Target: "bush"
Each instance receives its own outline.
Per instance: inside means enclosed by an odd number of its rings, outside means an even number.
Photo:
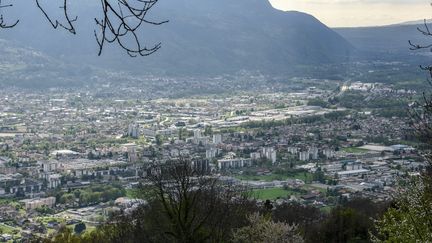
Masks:
[[[80,234],[84,231],[86,230],[86,226],[85,223],[81,223],[83,222],[76,224],[74,228],[74,230],[76,234]]]

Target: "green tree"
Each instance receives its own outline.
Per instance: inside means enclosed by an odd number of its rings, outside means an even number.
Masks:
[[[207,136],[212,136],[213,135],[213,131],[212,126],[206,126],[205,128],[204,135]]]
[[[432,188],[430,183],[427,178],[411,178],[409,182],[401,187],[396,197],[396,201],[393,206],[387,211],[381,219],[377,221],[376,226],[378,232],[373,237],[375,242],[432,242]]]
[[[81,223],[76,224],[74,228],[74,232],[77,234],[81,234],[82,232],[86,230],[86,224],[81,222]]]
[[[72,230],[71,229],[64,226],[59,229],[59,230],[52,239],[48,239],[42,240],[42,242],[51,243],[79,243],[83,242],[81,238],[77,235],[73,234]],[[39,239],[33,239],[34,241],[32,242],[41,242],[41,240]]]
[[[248,217],[249,225],[241,228],[234,231],[233,236],[232,242],[237,243],[261,243],[265,242],[292,243],[300,243],[304,241],[299,233],[296,225],[290,225],[286,223],[272,221],[271,217],[267,217],[259,214],[260,213],[254,213]]]
[[[163,144],[163,139],[161,135],[159,134],[157,134],[155,138],[156,142],[157,145],[160,146]]]

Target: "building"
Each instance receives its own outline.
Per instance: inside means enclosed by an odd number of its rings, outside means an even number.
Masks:
[[[335,156],[335,151],[331,149],[327,148],[323,150],[323,154],[327,159],[334,158]]]
[[[361,170],[363,169],[361,161],[357,160],[356,161],[352,161],[346,162],[346,170],[349,171]]]
[[[232,159],[222,159],[217,161],[217,168],[220,170],[230,169],[235,168],[239,168],[252,166],[252,160],[250,159],[239,158],[236,158]]]
[[[310,159],[315,160],[317,160],[319,158],[318,149],[319,148],[313,147],[311,148],[309,148],[308,153],[309,153]]]
[[[288,147],[287,150],[288,152],[294,155],[296,155],[298,152],[298,148],[296,147]]]
[[[309,152],[307,151],[301,151],[299,154],[299,160],[302,161],[308,161],[309,159]]]
[[[126,134],[130,137],[135,138],[139,138],[140,134],[139,133],[139,125],[135,124],[130,124],[128,127],[128,134]]]
[[[299,154],[299,160],[302,161],[308,161],[312,159],[313,160],[318,160],[319,158],[319,152],[318,148],[314,147],[310,147],[307,151],[301,151]]]
[[[211,169],[211,167],[209,162],[210,161],[206,159],[202,159],[200,160],[193,160],[191,163],[192,168],[197,171],[201,173],[207,174],[210,173]]]
[[[156,137],[156,131],[152,129],[147,128],[143,128],[145,129],[142,129],[143,135],[147,137],[154,137],[152,138]]]
[[[51,156],[55,156],[57,158],[63,158],[67,159],[78,158],[80,154],[74,151],[70,150],[56,150],[51,153]]]
[[[257,152],[252,152],[254,153],[250,153],[250,158],[255,161],[261,159],[261,153]]]
[[[56,171],[58,169],[59,165],[60,164],[56,161],[42,161],[44,162],[40,162],[42,167],[43,172],[49,172]]]
[[[48,183],[48,187],[52,189],[55,188],[56,188],[61,185],[61,180],[62,176],[59,174],[53,174],[49,175],[47,179]]]
[[[212,147],[206,150],[206,158],[209,159],[215,158],[218,154],[218,149]]]
[[[195,130],[194,131],[194,139],[198,139],[202,138],[201,130],[197,129]]]
[[[343,171],[337,172],[338,177],[341,178],[355,176],[363,175],[367,175],[370,171],[365,169],[361,169],[359,170],[355,170]]]
[[[268,159],[274,164],[275,164],[277,160],[277,156],[276,151],[273,147],[266,147],[262,148],[262,156]]]
[[[213,137],[213,144],[221,144],[222,142],[222,135],[220,134],[214,134]]]
[[[45,206],[50,208],[54,207],[56,202],[56,198],[54,197],[46,197],[48,198],[34,199],[30,199],[22,200],[19,202],[24,203],[26,210],[31,210]]]
[[[405,145],[391,145],[393,146],[389,146],[394,150],[392,151],[402,153],[407,152],[412,152],[416,150],[413,147]]]

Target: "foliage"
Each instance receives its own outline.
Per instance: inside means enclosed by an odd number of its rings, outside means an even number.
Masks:
[[[350,111],[333,111],[322,115],[314,115],[303,117],[292,117],[282,120],[272,120],[268,121],[264,120],[260,121],[252,121],[241,124],[241,128],[251,129],[258,128],[262,128],[267,129],[275,127],[283,126],[287,126],[295,124],[308,124],[321,123],[338,120],[350,114]]]
[[[408,117],[408,113],[406,109],[396,108],[383,108],[385,109],[380,109],[373,111],[373,115],[376,115],[388,118],[395,117]]]
[[[316,225],[320,224],[320,222],[324,219],[325,215],[316,207],[303,205],[299,203],[285,203],[278,206],[272,211],[272,217],[274,221],[279,222],[284,222],[288,224],[293,224],[298,225],[300,231],[305,238],[312,233],[316,231]]]
[[[374,235],[374,242],[432,242],[432,200],[431,185],[427,178],[412,178],[409,182],[400,189],[395,203],[384,215],[381,219],[376,222],[378,233]]]
[[[54,212],[55,211],[51,208],[45,205],[44,206],[36,208],[35,210],[39,213],[47,215],[48,214],[53,214]]]
[[[263,242],[294,243],[300,243],[304,241],[298,232],[298,229],[296,225],[290,225],[286,223],[280,222],[276,222],[272,221],[270,217],[263,216],[258,213],[254,213],[248,217],[249,225],[236,230],[233,235],[233,242],[238,243],[259,243]]]
[[[384,96],[373,97],[371,98],[360,92],[354,91],[345,92],[345,93],[334,101],[339,103],[343,107],[355,109],[364,108],[384,108],[388,109],[390,108],[394,110],[396,109],[400,111],[404,109],[408,108],[408,99],[389,98]],[[368,98],[366,103],[366,98]]]
[[[319,167],[315,173],[313,175],[313,180],[316,181],[320,182],[321,183],[325,183],[326,181],[325,175],[323,171],[322,172],[321,167]]]
[[[310,99],[307,104],[310,106],[318,106],[323,108],[327,108],[331,105],[326,101],[322,99],[316,98],[314,99]]]
[[[64,204],[71,204],[77,201],[81,205],[89,205],[101,202],[105,202],[114,200],[120,197],[126,196],[126,190],[119,185],[113,184],[108,185],[94,185],[84,189],[77,189],[69,193],[64,192],[59,190],[55,195],[59,203]]]
[[[46,239],[42,241],[42,242],[47,243],[79,243],[84,242],[81,238],[80,236],[73,234],[72,230],[70,228],[66,227],[61,227],[57,234],[51,239]],[[40,240],[41,239],[34,239],[33,243],[34,242],[41,242]]]
[[[402,181],[394,204],[384,215],[381,219],[376,222],[377,233],[373,235],[375,242],[432,242],[432,189],[432,158],[429,153],[426,157],[428,166],[421,176],[410,178],[406,181]],[[410,105],[409,114],[412,119],[411,125],[419,139],[429,145],[431,145],[432,129],[431,130],[432,110],[432,94],[424,92],[421,99],[415,101]],[[416,29],[428,37],[432,35],[425,20],[424,28],[420,27]],[[425,46],[413,43],[410,40],[411,50],[429,49],[430,45]],[[429,72],[430,79],[432,77],[432,66],[421,66],[422,69]],[[430,85],[432,83],[428,80]]]
[[[82,232],[86,230],[86,224],[81,222],[81,223],[76,224],[74,228],[74,232],[77,234],[81,234]]]
[[[360,198],[354,198],[344,202],[330,210],[330,213],[321,215],[317,212],[306,212],[307,208],[302,210],[300,207],[293,207],[300,211],[295,216],[299,217],[300,222],[298,222],[303,232],[305,241],[310,242],[370,242],[370,237],[369,232],[373,231],[374,227],[374,219],[378,219],[383,214],[387,207],[387,203],[375,203],[368,199]],[[297,222],[293,219],[293,213],[285,213],[291,221],[287,222]]]

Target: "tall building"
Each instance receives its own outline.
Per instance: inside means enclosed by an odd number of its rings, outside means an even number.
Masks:
[[[52,189],[56,188],[61,185],[61,181],[62,175],[58,174],[52,174],[48,176],[48,181],[47,179],[48,183],[48,188]]]
[[[250,158],[253,160],[259,160],[261,157],[261,153],[257,152],[252,152],[254,153],[250,153]]]
[[[206,157],[207,159],[211,159],[216,157],[218,153],[218,149],[212,147],[206,150]]]
[[[193,160],[191,163],[192,168],[193,168],[199,172],[202,173],[206,174],[210,173],[211,169],[209,160],[205,159],[200,159],[202,160]]]
[[[334,150],[330,149],[331,148],[327,148],[323,150],[323,155],[328,159],[333,158],[335,157],[335,153]]]
[[[194,138],[196,139],[200,139],[202,137],[201,130],[197,129],[195,130],[194,131]]]
[[[298,148],[296,147],[288,147],[287,149],[289,153],[294,154],[292,155],[296,155],[298,152]]]
[[[41,161],[43,172],[47,172],[56,171],[58,167],[58,162],[56,161],[43,161],[42,163]]]
[[[277,157],[276,150],[272,147],[266,147],[262,148],[262,156],[270,160],[273,164],[276,163],[277,159]]]
[[[221,144],[222,142],[222,135],[220,134],[214,134],[213,137],[213,144]]]
[[[252,160],[250,159],[238,158],[234,158],[232,159],[222,159],[217,161],[217,168],[220,170],[228,169],[233,168],[237,168],[248,167],[252,166]]]
[[[302,161],[308,161],[309,159],[309,152],[307,151],[301,151],[299,154],[299,160]]]
[[[139,133],[139,125],[135,124],[130,124],[128,128],[128,136],[134,138],[139,138],[140,134]]]
[[[310,148],[308,152],[309,152],[309,155],[312,160],[317,160],[319,158],[318,153],[319,152],[318,149],[319,148],[313,147],[311,148]]]

